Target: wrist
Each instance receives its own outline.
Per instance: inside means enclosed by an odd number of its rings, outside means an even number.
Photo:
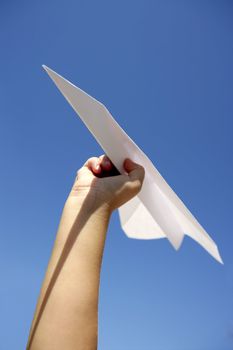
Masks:
[[[101,199],[101,197],[96,192],[87,190],[83,190],[78,191],[80,192],[75,193],[72,191],[69,195],[65,203],[64,209],[68,211],[75,211],[78,213],[81,209],[83,213],[92,214],[96,214],[100,215],[100,214],[108,218],[111,216],[113,210],[108,202]]]

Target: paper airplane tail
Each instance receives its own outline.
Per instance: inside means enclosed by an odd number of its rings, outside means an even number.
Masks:
[[[190,222],[184,217],[181,221],[186,224],[180,229],[180,233],[178,238],[176,234],[176,240],[171,239],[172,236],[167,236],[154,218],[137,196],[134,197],[134,198],[127,202],[118,209],[121,225],[125,233],[129,238],[136,239],[142,239],[146,240],[153,239],[167,238],[175,249],[177,250],[181,247],[185,234],[187,235],[198,243],[214,258],[223,265],[223,262],[218,249],[215,243],[208,235],[201,226],[199,230]]]
[[[135,196],[134,198],[127,202],[118,209],[121,225],[125,233],[129,238],[138,239],[143,239],[147,240],[152,239],[167,238],[175,249],[178,250],[183,242],[184,235],[180,230],[180,234],[175,236],[167,236],[161,227],[138,197],[139,196]]]

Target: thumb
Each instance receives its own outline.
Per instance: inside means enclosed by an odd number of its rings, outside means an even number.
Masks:
[[[105,180],[111,181],[112,186],[111,194],[113,194],[112,203],[111,205],[113,209],[118,208],[129,200],[133,198],[141,189],[143,183],[144,177],[145,172],[143,167],[129,159],[125,159],[123,165],[125,170],[127,174],[106,178]]]
[[[139,191],[141,189],[143,182],[145,174],[145,172],[144,168],[140,165],[136,163],[129,159],[126,159],[124,162],[124,167],[127,173],[128,173],[129,181],[135,189],[137,191]]]

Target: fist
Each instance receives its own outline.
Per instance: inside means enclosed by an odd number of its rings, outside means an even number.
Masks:
[[[140,190],[142,186],[144,178],[144,168],[138,164],[135,163],[129,159],[125,159],[123,166],[127,174],[122,175],[121,176],[108,157],[104,155],[101,156],[89,158],[80,170],[78,170],[76,178],[70,194],[71,197],[90,196],[97,206],[104,204],[108,206],[111,211],[119,207],[136,195]]]

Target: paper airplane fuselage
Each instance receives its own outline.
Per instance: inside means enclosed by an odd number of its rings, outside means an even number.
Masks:
[[[192,238],[196,241],[214,257],[218,261],[223,263],[215,243],[163,178],[147,156],[143,152],[124,131],[115,120],[104,105],[74,85],[52,70],[45,66],[43,66],[58,88],[82,120],[120,173],[124,173],[123,164],[125,158],[129,158],[134,161],[142,165],[145,169],[145,177],[142,188],[138,195],[119,208],[120,221],[123,229],[127,236],[132,238],[145,239],[162,238],[167,237],[175,249],[179,248],[185,234]]]

